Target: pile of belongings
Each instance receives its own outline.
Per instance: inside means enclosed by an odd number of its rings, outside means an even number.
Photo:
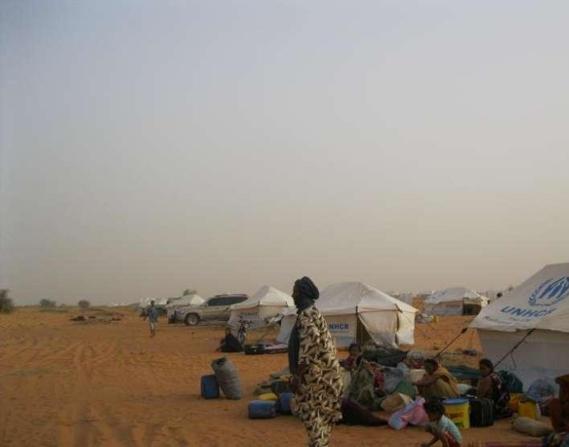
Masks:
[[[266,395],[264,394],[272,393],[278,396],[283,393],[291,391],[290,382],[292,377],[287,367],[280,371],[270,375],[268,380],[262,382],[255,387],[254,394],[257,396]]]
[[[378,346],[379,347],[365,348],[362,356],[365,360],[377,363],[377,364],[388,367],[395,367],[402,362],[407,358],[408,352],[404,351],[394,348]]]

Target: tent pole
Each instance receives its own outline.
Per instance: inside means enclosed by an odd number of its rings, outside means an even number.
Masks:
[[[359,329],[360,323],[359,318],[358,307],[356,304],[356,342],[359,346],[360,344],[360,350],[362,345],[361,340],[362,342],[361,334]]]

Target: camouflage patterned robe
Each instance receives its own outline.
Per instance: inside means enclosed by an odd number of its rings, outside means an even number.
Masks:
[[[328,328],[327,322],[318,310],[313,306],[299,312],[296,323],[300,339],[299,362],[303,371],[295,397],[295,413],[305,425],[309,435],[309,447],[328,447],[330,433],[333,425],[341,419],[341,406],[342,384],[339,364],[336,357],[336,349]]]

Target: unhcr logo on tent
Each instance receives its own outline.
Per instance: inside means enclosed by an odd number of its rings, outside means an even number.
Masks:
[[[529,297],[529,304],[533,306],[552,306],[569,296],[569,277],[563,277],[556,280],[550,279],[541,284]]]
[[[329,323],[328,326],[330,331],[335,332],[345,331],[349,331],[350,327],[348,323]]]

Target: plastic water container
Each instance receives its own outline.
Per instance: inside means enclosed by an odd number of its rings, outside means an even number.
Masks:
[[[220,394],[219,390],[219,386],[215,375],[206,375],[201,377],[201,396],[206,399],[210,399],[219,398]]]
[[[446,415],[451,420],[460,428],[466,429],[470,428],[470,420],[469,413],[470,407],[468,399],[455,398],[457,399],[448,399],[443,401],[443,405],[445,409]]]
[[[291,402],[295,394],[288,392],[284,393],[279,394],[279,411],[284,414],[290,414],[292,413],[291,406]]]
[[[248,415],[250,419],[268,419],[276,417],[276,402],[272,401],[254,400],[249,403],[248,410]]]
[[[518,415],[522,417],[527,417],[536,420],[540,417],[540,412],[539,407],[536,402],[529,400],[527,401],[520,401],[518,405]]]

